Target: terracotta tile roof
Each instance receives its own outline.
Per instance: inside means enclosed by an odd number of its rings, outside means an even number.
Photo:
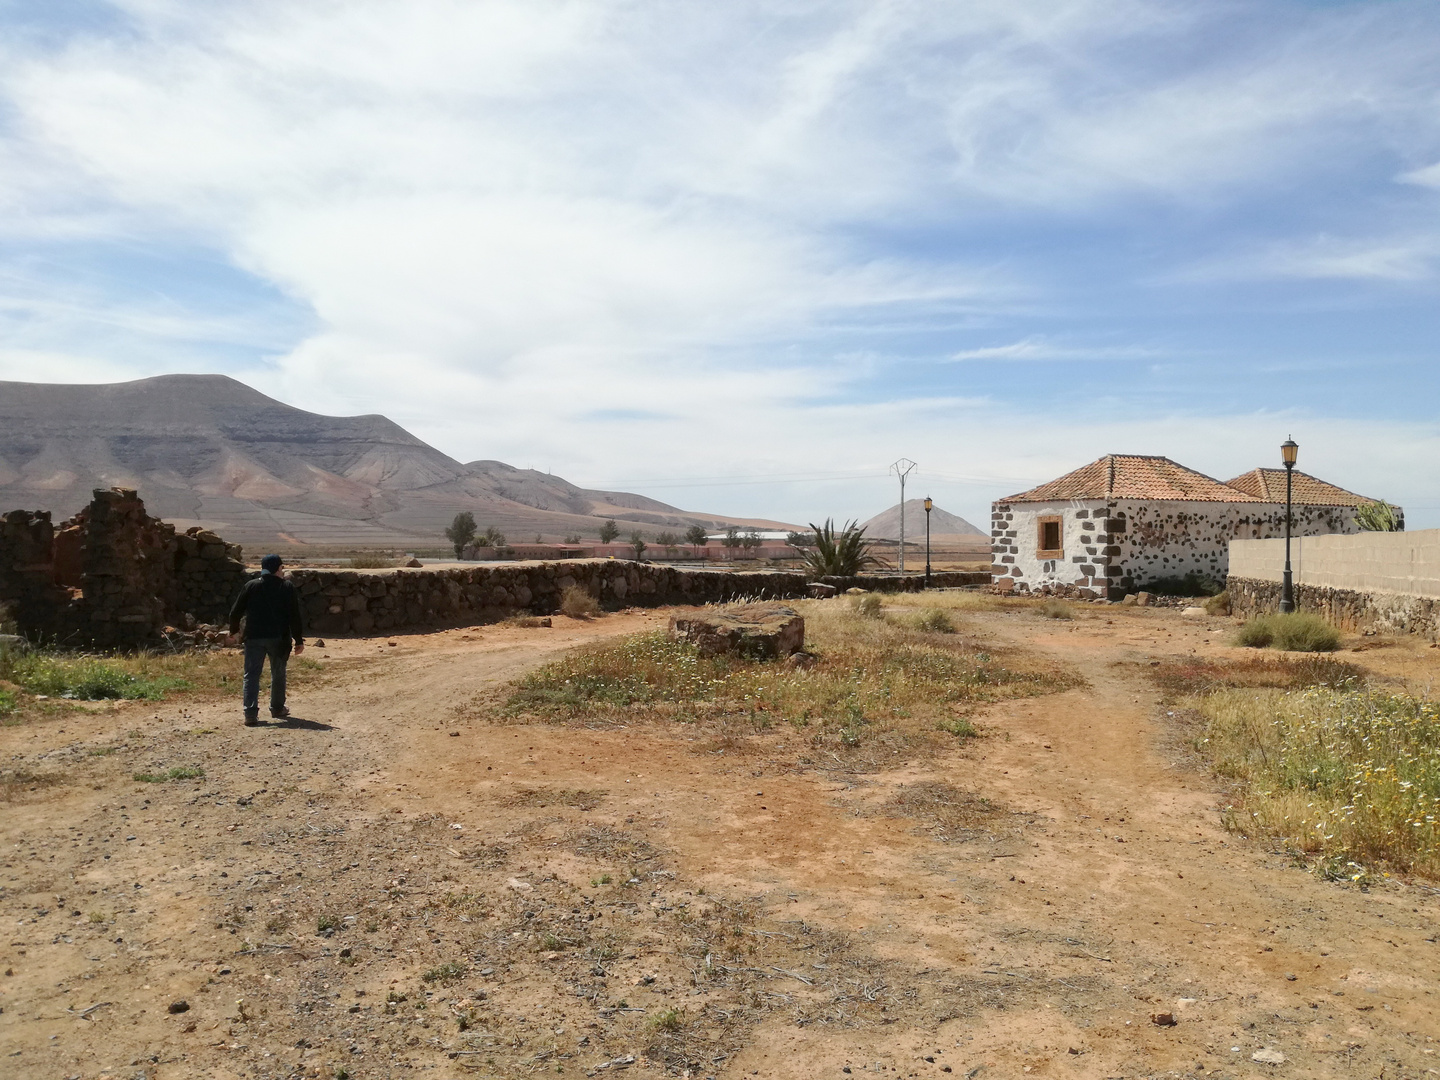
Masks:
[[[1129,498],[1219,502],[1260,502],[1260,498],[1178,464],[1163,456],[1122,455],[1110,454],[1057,479],[999,501],[1004,502],[1031,502],[1085,499]]]
[[[1356,506],[1376,501],[1338,487],[1296,470],[1293,475],[1293,502],[1302,505],[1333,506]],[[1269,502],[1285,502],[1285,470],[1278,468],[1257,468],[1229,481],[1228,485]]]

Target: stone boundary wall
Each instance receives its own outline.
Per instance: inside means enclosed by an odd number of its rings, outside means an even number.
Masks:
[[[1319,614],[1337,626],[1350,631],[1374,630],[1418,634],[1433,638],[1440,636],[1440,598],[1435,597],[1332,588],[1308,584],[1295,584],[1295,597],[1297,610]],[[1226,583],[1232,614],[1245,618],[1278,611],[1281,592],[1281,582],[1231,576]]]
[[[493,621],[521,613],[546,615],[558,612],[562,590],[572,586],[583,588],[609,609],[631,606],[700,605],[746,599],[774,600],[805,597],[809,578],[800,572],[702,570],[631,561],[570,560],[459,568],[364,571],[296,570],[288,575],[300,592],[308,633],[317,636],[356,635]],[[923,590],[924,574],[889,577],[874,575],[824,579],[827,584],[890,592]],[[932,573],[932,588],[988,584],[988,573]]]

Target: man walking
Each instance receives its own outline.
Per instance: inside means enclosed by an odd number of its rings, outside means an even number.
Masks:
[[[290,714],[286,706],[286,668],[293,643],[296,656],[304,651],[303,628],[298,595],[293,585],[280,576],[282,561],[277,554],[268,554],[261,559],[261,576],[246,582],[232,608],[229,620],[230,644],[238,641],[241,619],[245,619],[243,695],[244,725],[258,726],[259,683],[265,658],[269,656],[271,668],[270,713],[272,718],[287,718]]]

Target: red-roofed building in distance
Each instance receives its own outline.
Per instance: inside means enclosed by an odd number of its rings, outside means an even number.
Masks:
[[[992,582],[1004,590],[1099,599],[1118,599],[1153,582],[1196,575],[1218,582],[1226,580],[1229,540],[1284,536],[1285,470],[1255,469],[1226,484],[1161,456],[1110,454],[1052,481],[992,503]],[[1359,532],[1354,511],[1372,500],[1297,471],[1294,475],[1292,535],[1303,536]]]

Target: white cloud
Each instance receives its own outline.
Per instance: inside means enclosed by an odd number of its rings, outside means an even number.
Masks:
[[[1083,217],[1110,226],[1144,201],[1223,202],[1239,190],[1301,185],[1374,135],[1422,146],[1437,133],[1425,81],[1434,39],[1351,13],[1282,9],[1261,38],[1229,33],[1246,6],[1135,0],[665,4],[615,0],[331,0],[327,2],[124,0],[133,32],[112,38],[79,36],[55,52],[0,46],[0,234],[13,243],[198,244],[314,314],[274,330],[252,312],[185,314],[136,297],[10,295],[34,317],[0,375],[55,355],[57,372],[157,372],[198,354],[168,347],[147,360],[143,342],[250,342],[255,356],[238,366],[259,387],[312,410],[385,412],[460,457],[505,457],[600,479],[633,462],[636,477],[778,469],[820,457],[841,472],[879,468],[899,453],[1022,486],[1104,453],[1122,434],[1149,448],[1191,445],[1184,425],[1034,424],[986,380],[993,402],[880,388],[891,400],[853,403],[856,385],[876,386],[874,353],[836,335],[835,326],[904,334],[934,314],[1046,308],[1045,290],[1006,262],[1003,241],[984,251],[944,238],[946,225]],[[1247,274],[1413,281],[1428,275],[1435,252],[1413,236],[1408,241],[1286,241],[1247,257]],[[999,345],[936,352],[967,363],[1150,358],[1146,346],[1084,347],[1083,334],[1044,336],[1006,329]],[[1253,430],[1250,419],[1203,421],[1191,442],[1208,453],[1214,430]],[[886,239],[936,232],[933,245]],[[1425,184],[1434,166],[1401,177]]]

